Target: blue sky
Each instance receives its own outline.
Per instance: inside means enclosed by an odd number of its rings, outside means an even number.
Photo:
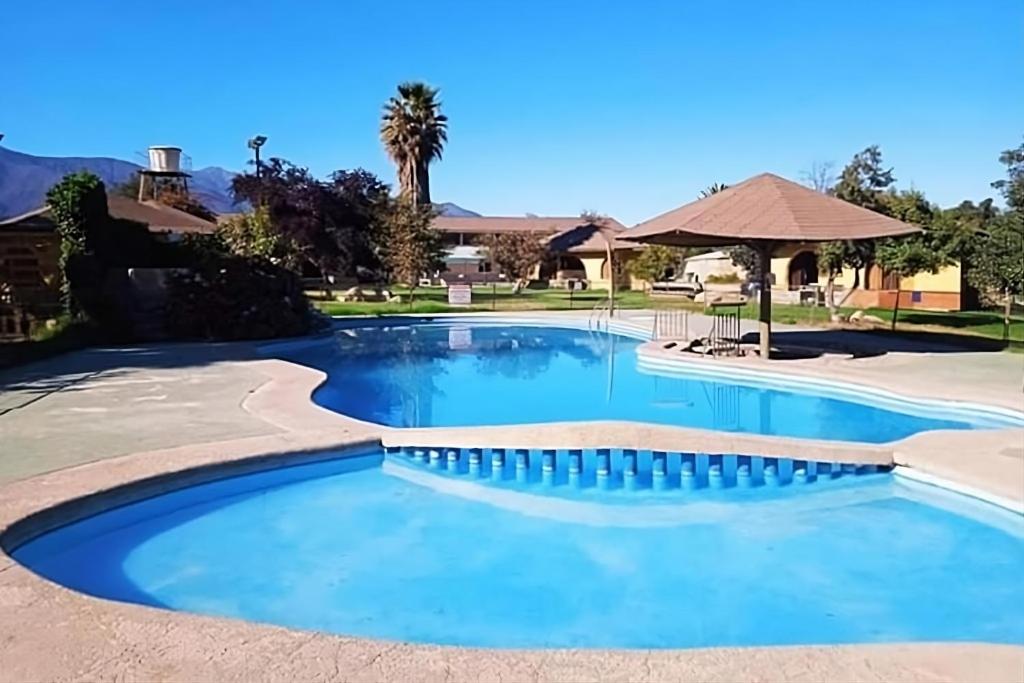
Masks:
[[[196,165],[240,169],[247,159],[246,138],[258,132],[270,137],[265,152],[309,167],[316,173],[363,166],[393,183],[395,175],[376,137],[381,106],[400,81],[420,78],[440,87],[451,136],[443,161],[432,168],[432,196],[487,214],[575,214],[584,209],[598,210],[632,224],[695,198],[711,182],[732,183],[766,170],[795,179],[815,161],[834,161],[838,167],[868,144],[879,144],[901,187],[915,186],[942,206],[992,195],[988,183],[1003,174],[996,156],[1024,136],[1024,3],[1019,0],[862,2],[635,2],[493,0],[374,3],[350,1],[82,2],[37,0],[6,4],[2,32],[6,66],[0,76],[0,125],[5,147],[40,155],[102,155],[130,159],[150,144],[180,144]]]

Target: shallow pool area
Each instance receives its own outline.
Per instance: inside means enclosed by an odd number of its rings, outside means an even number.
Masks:
[[[96,597],[342,634],[415,642],[507,648],[686,648],[711,646],[933,641],[1024,642],[1024,587],[1018,576],[1024,559],[1024,518],[938,489],[905,484],[889,474],[846,477],[809,486],[760,487],[741,492],[704,490],[662,499],[640,495],[627,498],[549,497],[534,486],[485,487],[452,481],[378,452],[265,471],[194,486],[103,512],[38,537],[13,550],[14,558],[44,577]]]
[[[387,323],[346,327],[335,332],[330,341],[311,343],[282,356],[324,371],[328,380],[313,394],[317,404],[351,417],[392,427],[433,427],[522,424],[564,421],[623,420],[762,435],[886,444],[927,430],[991,428],[1024,425],[1024,418],[882,397],[836,386],[802,385],[797,381],[780,386],[731,376],[727,368],[716,374],[698,374],[679,367],[670,373],[643,368],[637,359],[638,338],[574,328],[434,321],[411,324]]]

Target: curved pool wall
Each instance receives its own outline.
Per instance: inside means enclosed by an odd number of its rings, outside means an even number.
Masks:
[[[577,497],[591,492],[600,497],[619,492],[627,495],[650,492],[671,495],[702,491],[746,490],[763,487],[776,488],[792,485],[803,486],[889,471],[889,467],[862,463],[830,462],[791,458],[663,451],[625,448],[570,449],[421,447],[386,447],[387,459],[398,466],[428,471],[436,475],[502,487],[512,486],[524,490],[539,490],[548,495]]]
[[[926,641],[1022,642],[1024,626],[1018,607],[1024,600],[1018,569],[1024,559],[1024,519],[931,487],[906,487],[884,474],[843,478],[809,487],[759,487],[725,499],[709,488],[673,504],[637,496],[619,501],[550,498],[510,485],[497,490],[410,467],[397,474],[379,451],[248,474],[186,488],[112,509],[43,534],[12,550],[13,557],[46,578],[91,595],[159,607],[344,634],[415,642],[492,647],[656,648]]]
[[[905,398],[888,392],[801,377],[789,377],[727,365],[715,369],[711,363],[675,362],[636,353],[643,336],[636,328],[615,328],[631,336],[563,326],[576,323],[466,319],[347,321],[327,340],[273,348],[275,355],[325,371],[327,379],[313,394],[319,405],[360,420],[393,427],[446,427],[542,423],[558,421],[622,420],[752,434],[867,443],[887,443],[929,430],[993,428],[1024,425],[1024,414],[998,408]]]

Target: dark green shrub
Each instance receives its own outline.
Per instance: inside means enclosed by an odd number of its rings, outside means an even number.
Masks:
[[[321,317],[314,312],[303,292],[300,280],[296,274],[262,259],[208,254],[189,269],[173,275],[168,284],[167,330],[173,338],[223,340],[260,339],[304,335],[321,325]]]

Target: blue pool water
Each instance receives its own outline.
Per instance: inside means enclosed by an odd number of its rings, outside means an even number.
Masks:
[[[472,486],[458,493],[444,488],[452,481],[369,454],[238,477],[179,491],[100,514],[37,538],[15,550],[15,558],[47,578],[98,597],[337,633],[421,642],[497,647],[618,647],[637,648],[955,640],[1024,643],[1023,523],[1022,518],[935,490],[908,488],[883,474],[844,479],[804,488],[754,489],[725,499],[703,491],[670,502],[634,504],[555,499],[516,490]]]
[[[637,365],[637,339],[561,328],[469,325],[458,323],[339,330],[330,343],[311,344],[290,357],[325,371],[329,377],[313,396],[318,404],[349,416],[389,426],[410,427],[484,425],[589,420],[629,420],[717,430],[782,436],[881,443],[896,440],[926,430],[1004,426],[1007,422],[975,413],[914,409],[898,404],[883,406],[874,397],[858,401],[808,392],[761,387],[734,381],[681,376],[661,376],[641,371]]]

